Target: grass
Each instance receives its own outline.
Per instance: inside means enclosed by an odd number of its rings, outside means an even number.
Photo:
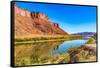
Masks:
[[[15,44],[25,44],[29,43],[40,42],[53,41],[59,41],[64,40],[62,41],[66,40],[70,40],[79,39],[83,37],[81,36],[44,36],[42,37],[38,37],[26,38],[17,38],[16,36],[15,40]]]

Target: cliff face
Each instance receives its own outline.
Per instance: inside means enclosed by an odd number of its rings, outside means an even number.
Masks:
[[[15,20],[15,23],[14,21],[15,26],[14,31],[15,29],[15,34],[16,36],[27,35],[36,35],[34,34],[39,35],[67,35],[67,33],[62,30],[57,23],[52,23],[54,22],[49,21],[48,17],[44,14],[39,12],[31,12],[23,9],[15,5],[14,9],[15,13],[15,18],[14,16]]]

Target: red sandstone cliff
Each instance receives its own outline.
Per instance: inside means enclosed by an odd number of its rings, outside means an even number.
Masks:
[[[15,13],[14,12],[15,16],[14,19],[15,17],[15,23],[14,21],[15,26],[14,30],[15,28],[15,34],[16,36],[27,35],[33,35],[31,34],[35,35],[33,34],[42,35],[67,35],[67,33],[62,30],[57,23],[55,23],[51,22],[48,18],[49,17],[44,14],[39,12],[31,12],[21,8],[15,5],[14,9]]]

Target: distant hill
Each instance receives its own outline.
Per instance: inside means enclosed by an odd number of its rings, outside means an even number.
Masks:
[[[96,33],[94,32],[80,32],[82,33],[78,33],[76,34],[87,35],[91,35]]]
[[[25,35],[23,36],[32,35],[68,35],[68,33],[67,33],[58,26],[60,25],[49,20],[48,16],[40,12],[31,12],[19,7],[20,6],[16,6],[16,4],[14,8],[15,10],[15,18],[14,16],[15,20],[14,19],[15,23],[14,21],[15,26],[14,31],[15,31],[15,35],[18,36],[22,36]]]
[[[78,33],[74,33],[73,35],[82,35],[87,36],[91,36],[97,34],[94,32],[82,32]]]

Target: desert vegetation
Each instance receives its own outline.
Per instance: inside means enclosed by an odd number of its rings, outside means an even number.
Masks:
[[[60,40],[64,41],[67,40],[65,41],[72,40],[81,39],[83,37],[81,36],[65,36],[67,35],[63,36],[64,35],[60,36],[46,36],[42,37],[44,36],[40,37],[36,37],[26,38],[15,38],[15,44],[24,44],[31,43],[40,42],[53,41],[62,41]]]
[[[60,54],[51,54],[47,53],[51,50],[55,50],[58,49],[60,44],[61,44],[65,41],[72,40],[80,39],[84,37],[82,36],[58,36],[60,37],[55,36],[51,37],[50,36],[48,37],[41,37],[27,38],[15,39],[16,43],[15,44],[20,46],[15,46],[15,65],[18,66],[33,65],[51,64],[55,64],[66,63],[64,64],[71,63],[86,62],[91,62],[96,61],[96,48],[94,47],[92,47],[95,46],[94,44],[96,44],[95,39],[93,38],[89,38],[85,44],[80,46],[72,47],[67,50],[66,53]],[[35,41],[32,43],[33,42],[27,43],[23,43],[28,41]],[[93,46],[87,46],[88,44],[92,44],[94,45]],[[42,41],[44,42],[39,42]],[[42,54],[41,52],[42,50]],[[50,41],[51,40],[53,41]],[[51,43],[48,43],[49,42]]]
[[[93,38],[91,38],[85,43],[88,44],[95,44],[96,42],[97,41]]]
[[[39,48],[34,49],[36,50],[32,50],[32,52],[28,52],[31,54],[26,54],[26,52],[22,52],[21,54],[15,56],[16,58],[15,57],[15,62],[17,66],[32,65],[36,65],[49,64],[53,64],[66,63],[64,64],[68,63],[72,63],[83,62],[87,62],[96,61],[96,51],[93,47],[91,50],[91,48],[84,45],[83,46],[75,47],[69,49],[66,53],[62,54],[57,54],[51,55],[46,53],[48,49],[44,50],[46,51],[41,54],[40,50],[41,51],[40,49],[39,51]],[[24,55],[23,56],[23,57],[20,56]],[[29,51],[32,49],[28,50]],[[27,49],[26,50],[27,52]]]
[[[96,53],[95,48],[88,47],[83,45],[84,46],[76,47],[69,49],[68,53],[70,54],[70,63],[81,62],[87,62],[92,61],[96,61]]]

